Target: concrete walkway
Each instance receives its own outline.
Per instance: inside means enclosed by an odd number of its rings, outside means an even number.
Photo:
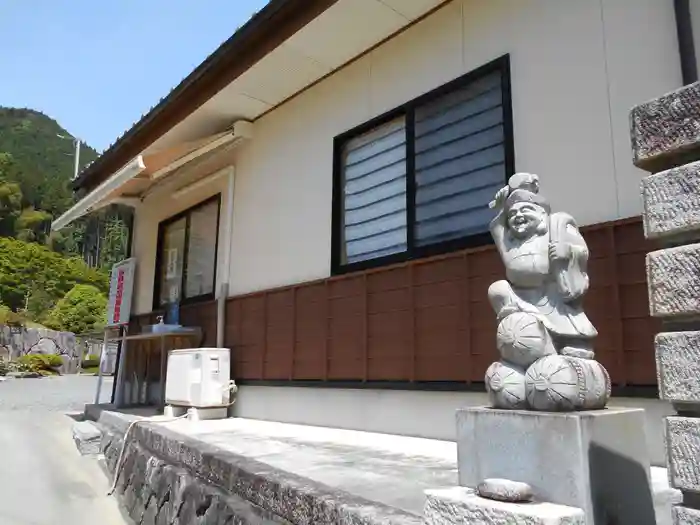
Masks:
[[[73,412],[94,397],[96,382],[94,377],[67,376],[58,378],[12,380],[0,382],[0,523],[4,525],[55,525],[61,523],[76,525],[126,525],[115,500],[106,496],[108,481],[94,458],[80,456],[71,438],[71,425],[75,422],[66,412]],[[112,385],[108,383],[107,396]]]
[[[186,434],[223,449],[269,465],[398,509],[422,515],[425,498],[423,490],[457,485],[456,443],[415,438],[239,419],[218,420],[194,423],[182,421],[169,424],[172,430]]]
[[[303,426],[242,419],[226,419],[228,420],[191,422],[181,421],[170,424],[171,429],[240,455],[263,462],[269,465],[398,509],[422,515],[425,498],[423,490],[459,485],[456,461],[456,444],[452,442],[316,427]]]

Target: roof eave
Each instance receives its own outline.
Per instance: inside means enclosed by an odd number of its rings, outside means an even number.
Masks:
[[[97,159],[83,170],[73,182],[73,190],[89,189],[97,185],[108,176],[135,157],[166,132],[184,119],[213,96],[332,5],[339,0],[270,0],[270,2],[253,16],[154,107],[128,130]]]

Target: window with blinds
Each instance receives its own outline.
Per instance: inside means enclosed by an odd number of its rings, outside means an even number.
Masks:
[[[155,307],[161,307],[168,303],[211,296],[214,292],[216,268],[218,229],[220,198],[217,196],[161,223],[159,230],[158,277]]]
[[[335,234],[339,236],[337,263],[342,267],[413,257],[466,245],[487,233],[494,212],[487,206],[512,170],[512,138],[509,124],[510,114],[508,59],[504,57],[453,83],[404,106],[380,124],[359,134],[351,132],[338,141],[339,175],[336,179],[339,210]]]
[[[407,245],[406,161],[406,133],[405,118],[400,117],[350,141],[345,146],[343,153],[344,206],[344,242],[345,260],[350,263],[406,251]]]

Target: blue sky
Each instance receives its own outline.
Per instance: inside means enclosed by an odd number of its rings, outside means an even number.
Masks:
[[[200,63],[254,13],[266,4],[267,0],[0,0],[0,33],[2,41],[0,60],[0,106],[25,107],[40,110],[55,119],[66,129],[100,151],[104,149]]]

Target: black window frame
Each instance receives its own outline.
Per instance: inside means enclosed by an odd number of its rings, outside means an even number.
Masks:
[[[335,275],[359,271],[451,252],[471,247],[483,246],[494,243],[489,232],[454,239],[420,247],[415,245],[416,184],[415,179],[415,122],[414,115],[416,108],[469,84],[484,76],[498,71],[501,75],[501,83],[504,135],[505,174],[504,185],[515,170],[515,159],[511,89],[510,55],[506,54],[427,93],[413,99],[395,108],[335,137],[333,141],[333,180],[331,258],[331,274]],[[404,117],[406,129],[406,149],[407,247],[406,251],[372,259],[348,263],[342,263],[343,241],[343,148],[348,141],[400,117]]]
[[[153,311],[160,311],[164,308],[160,303],[161,281],[161,273],[163,266],[163,253],[165,230],[168,226],[184,218],[186,219],[185,240],[181,281],[181,288],[183,295],[186,288],[187,264],[190,236],[190,218],[192,213],[215,202],[217,206],[217,215],[216,238],[214,257],[213,284],[211,293],[180,299],[180,304],[184,305],[212,300],[215,298],[217,278],[221,208],[222,194],[218,193],[159,222],[158,227],[153,295]]]

